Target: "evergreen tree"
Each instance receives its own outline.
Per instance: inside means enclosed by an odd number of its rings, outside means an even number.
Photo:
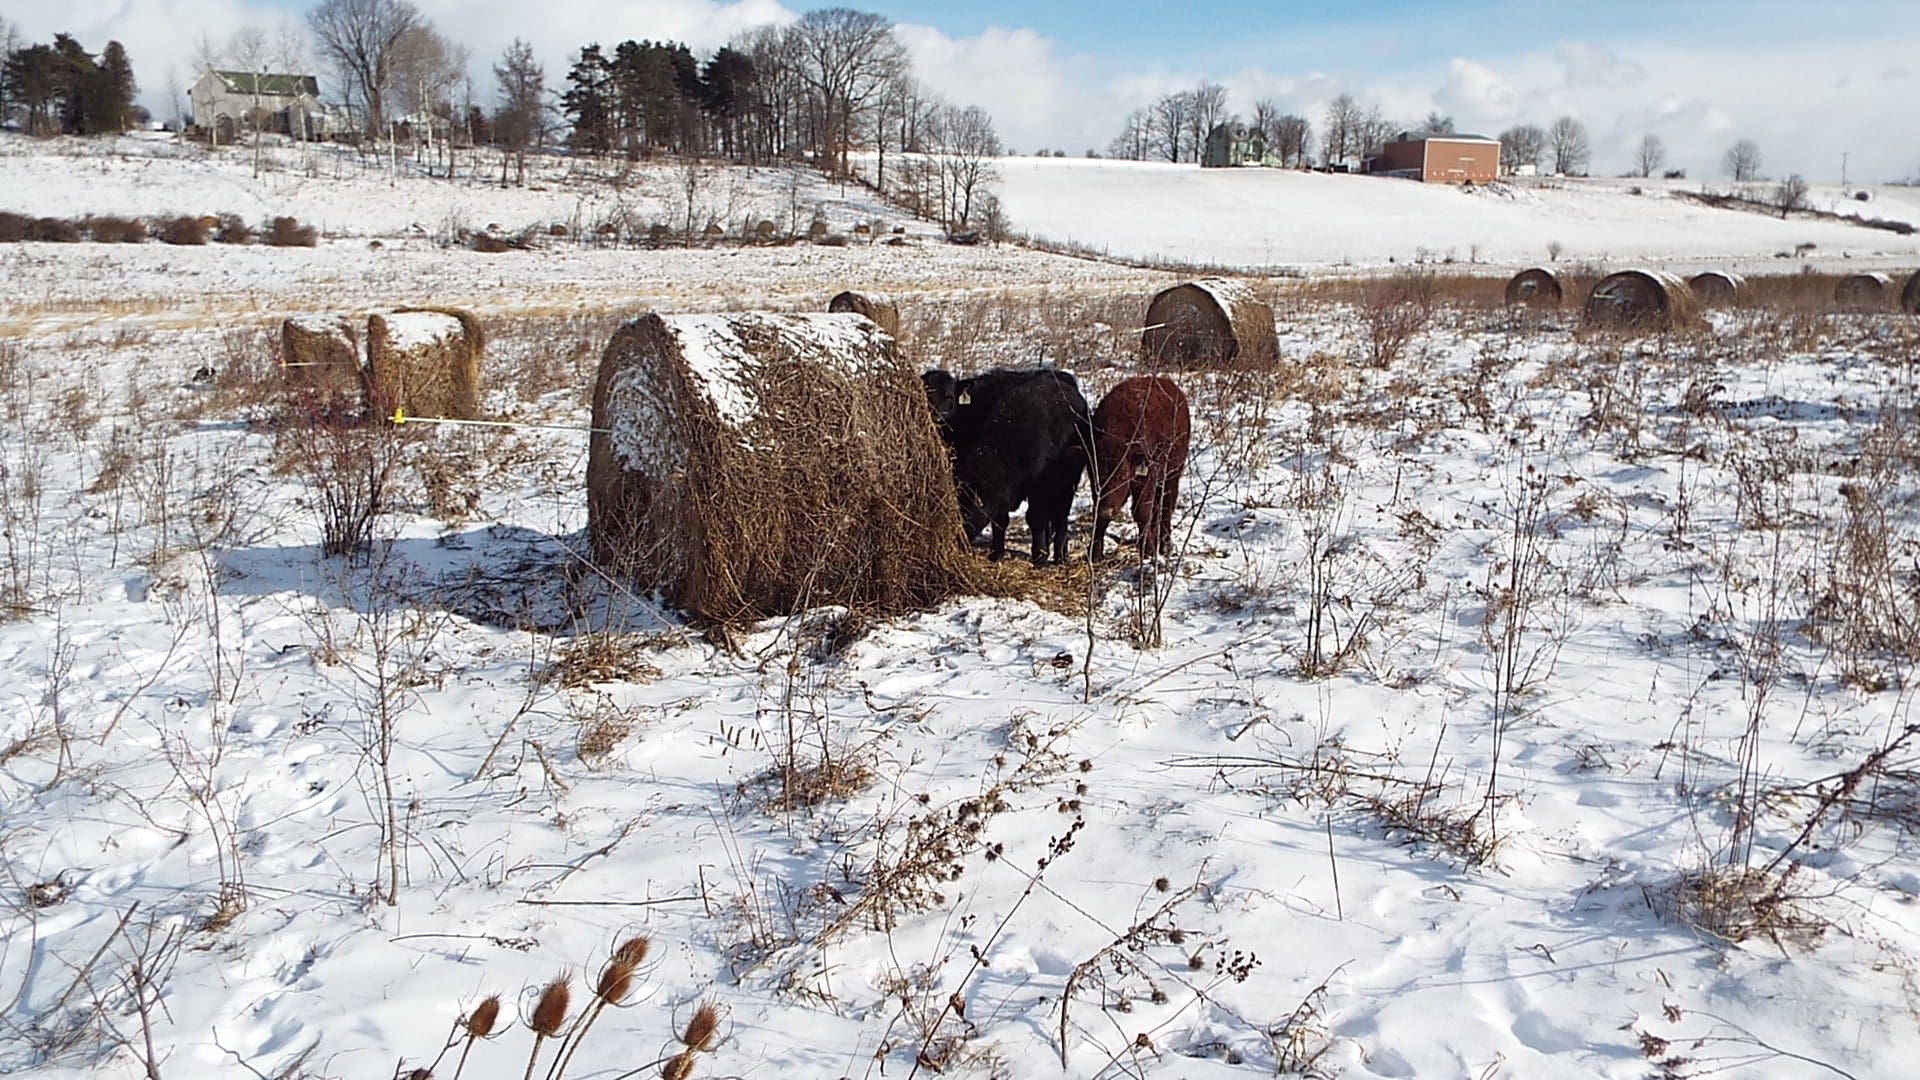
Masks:
[[[69,134],[93,133],[92,124],[97,106],[99,69],[92,56],[70,34],[56,34],[53,48],[56,56],[57,116],[59,132]]]
[[[703,94],[702,103],[707,113],[719,122],[722,152],[728,156],[735,156],[740,152],[741,128],[754,106],[756,75],[752,59],[744,53],[724,46],[707,63],[702,73]]]
[[[569,89],[562,95],[562,107],[573,126],[568,142],[576,150],[596,154],[606,153],[613,148],[613,74],[599,44],[595,43],[582,47],[578,59],[568,74]]]
[[[135,101],[138,89],[130,62],[125,49],[118,41],[109,41],[100,58],[97,85],[97,119],[102,131],[125,132],[135,119],[137,108]]]
[[[6,58],[4,72],[9,96],[26,114],[26,131],[36,135],[58,134],[57,107],[61,85],[59,73],[60,59],[53,49],[42,43],[16,51]]]

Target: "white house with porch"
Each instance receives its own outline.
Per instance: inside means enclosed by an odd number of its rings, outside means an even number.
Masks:
[[[321,139],[349,129],[343,112],[320,101],[317,79],[310,75],[208,69],[193,83],[188,92],[194,126],[211,133],[217,143],[230,143],[243,133],[259,130],[291,135],[303,139]]]

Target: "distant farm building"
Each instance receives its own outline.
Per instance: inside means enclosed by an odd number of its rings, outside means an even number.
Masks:
[[[1493,181],[1499,176],[1500,144],[1496,140],[1477,135],[1427,132],[1411,133],[1403,132],[1396,139],[1385,144],[1379,153],[1366,160],[1365,171],[1374,174],[1408,178],[1431,183],[1480,183]]]
[[[211,133],[218,143],[232,142],[240,133],[256,130],[292,135],[304,139],[321,139],[345,127],[339,111],[320,102],[318,80],[310,75],[238,72],[207,69],[188,90],[194,126]]]
[[[1201,162],[1203,168],[1262,167],[1278,166],[1279,161],[1271,155],[1264,135],[1260,130],[1241,123],[1222,123],[1214,127],[1208,134]]]

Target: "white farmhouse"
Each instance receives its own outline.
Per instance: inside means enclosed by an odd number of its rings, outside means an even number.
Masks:
[[[232,143],[238,134],[256,129],[314,140],[345,129],[341,113],[319,101],[318,79],[310,75],[244,72],[208,69],[194,82],[188,92],[194,125],[213,134],[216,143]]]

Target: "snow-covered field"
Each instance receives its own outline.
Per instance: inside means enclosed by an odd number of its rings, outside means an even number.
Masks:
[[[1519,181],[1471,190],[1370,177],[1253,169],[1205,171],[1194,166],[1108,160],[1013,158],[1000,162],[1004,203],[1015,228],[1039,237],[1121,257],[1229,266],[1326,268],[1347,265],[1374,267],[1390,262],[1484,262],[1507,267],[1544,262],[1555,244],[1562,260],[1651,263],[1681,269],[1729,265],[1765,271],[1778,254],[1812,243],[1823,262],[1906,265],[1920,259],[1920,238],[1805,217],[1786,221],[1760,214],[1713,209],[1672,194],[1684,181]],[[1828,191],[1816,192],[1816,206],[1920,223],[1920,190],[1883,187],[1876,202],[1856,203]]]
[[[309,249],[22,244],[1,251],[0,400],[0,1073],[205,1076],[384,1077],[432,1063],[462,1012],[503,994],[506,1031],[473,1049],[462,1076],[521,1077],[535,994],[566,970],[579,1014],[615,944],[642,933],[652,944],[632,995],[584,1034],[565,1076],[657,1076],[699,1000],[724,1013],[695,1076],[1900,1077],[1920,1051],[1920,874],[1914,867],[1920,764],[1912,723],[1920,449],[1909,319],[1746,310],[1713,314],[1714,333],[1626,342],[1447,303],[1390,363],[1369,367],[1366,313],[1333,294],[1278,285],[1282,376],[1183,376],[1197,420],[1173,563],[1147,576],[1125,560],[1035,573],[1027,599],[968,599],[871,625],[826,610],[725,634],[688,626],[583,564],[586,391],[606,335],[637,310],[814,309],[848,284],[898,293],[915,362],[969,370],[1046,358],[1078,370],[1094,395],[1131,370],[1131,322],[1165,275],[1019,249],[939,245],[617,251],[561,245],[492,257],[401,237],[373,252],[359,236]],[[434,429],[401,442],[375,552],[355,561],[321,556],[313,436],[281,425],[268,338],[282,315],[425,302],[470,306],[487,320],[486,407],[520,429]],[[398,223],[446,184],[269,179],[258,195]],[[70,194],[35,211],[131,212]],[[0,171],[41,176],[39,159],[10,151]]]

